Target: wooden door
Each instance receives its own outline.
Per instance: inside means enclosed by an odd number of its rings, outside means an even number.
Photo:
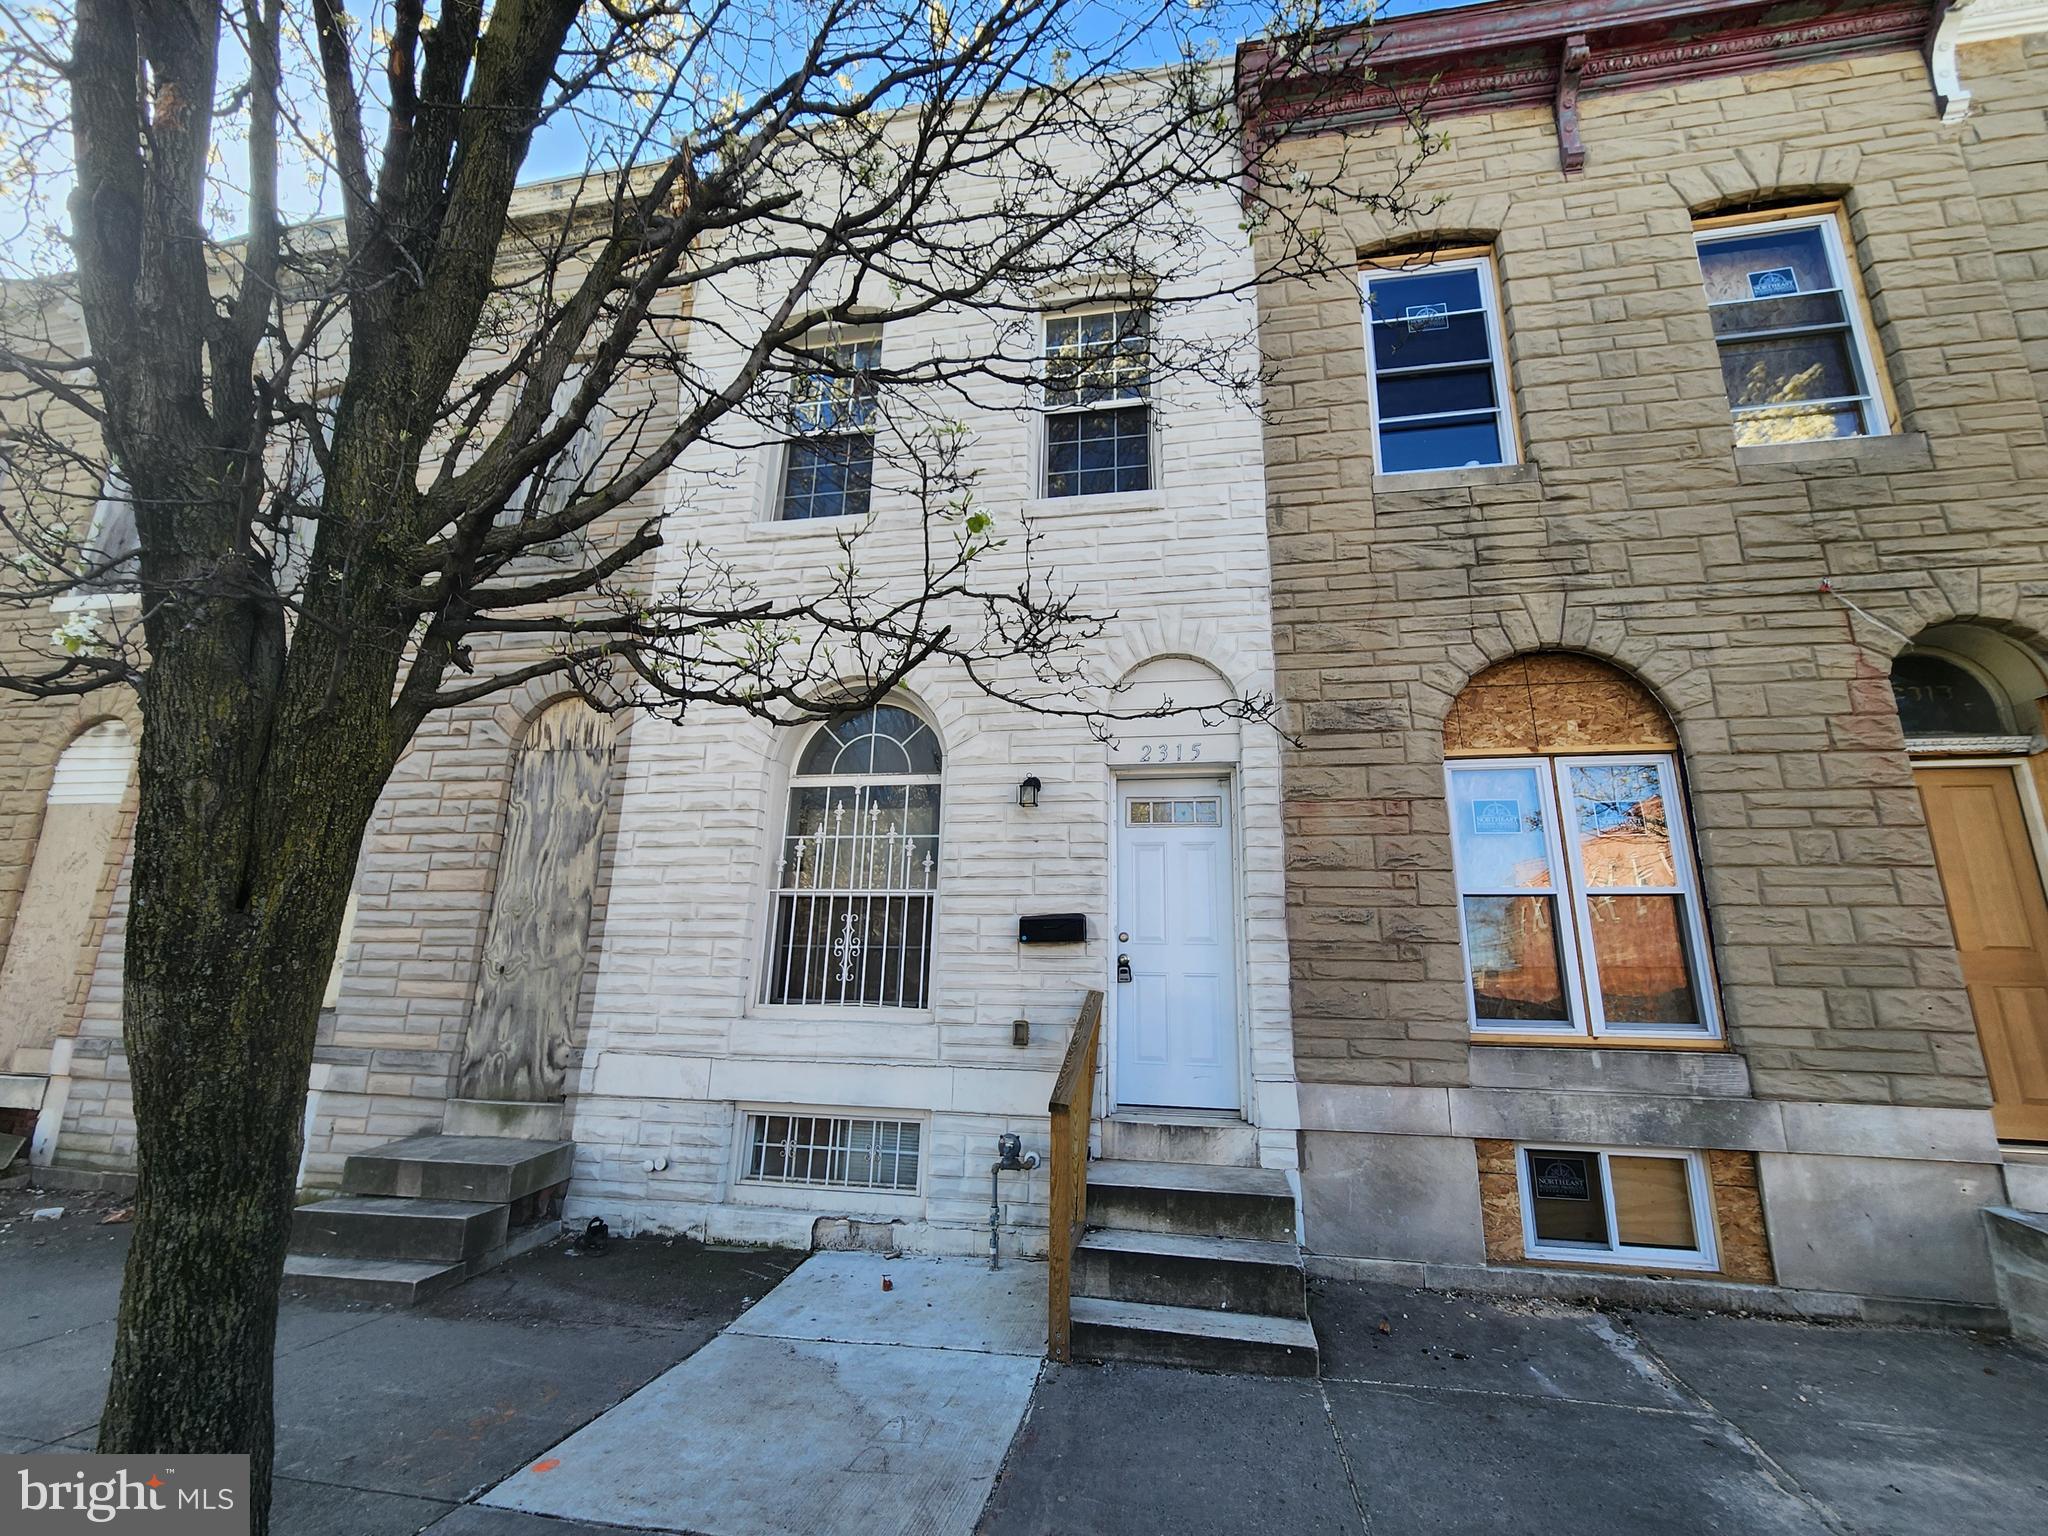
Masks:
[[[2048,1142],[2048,905],[2013,769],[2004,766],[1919,769],[1916,773],[1992,1089],[1996,1130],[2003,1139]]]

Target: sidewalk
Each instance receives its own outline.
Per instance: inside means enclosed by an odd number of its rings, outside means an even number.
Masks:
[[[1853,1532],[1881,1536],[1955,1536],[2043,1530],[2048,1488],[2048,1356],[1967,1334],[1599,1311],[1324,1282],[1311,1294],[1324,1375],[1309,1381],[1207,1375],[1142,1367],[1041,1367],[1042,1268],[840,1254],[801,1256],[638,1238],[590,1259],[547,1248],[407,1313],[286,1302],[278,1347],[278,1536],[614,1536],[651,1533],[984,1536],[1222,1536],[1337,1532],[1389,1536]],[[18,1200],[0,1210],[0,1450],[89,1448],[103,1392],[127,1226],[98,1226],[105,1204],[52,1195],[71,1209],[60,1222],[29,1222]]]

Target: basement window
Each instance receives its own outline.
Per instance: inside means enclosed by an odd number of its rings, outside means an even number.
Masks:
[[[1525,1255],[1531,1259],[1620,1264],[1634,1267],[1713,1269],[1716,1264],[1705,1161],[1698,1152],[1525,1147],[1518,1152],[1517,1169],[1523,1220]]]
[[[838,1189],[854,1189],[914,1193],[918,1187],[922,1127],[918,1122],[834,1116],[754,1113],[747,1117],[747,1157],[744,1180],[755,1183]]]

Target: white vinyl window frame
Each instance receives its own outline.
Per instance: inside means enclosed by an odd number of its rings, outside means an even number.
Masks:
[[[1539,1036],[1646,1041],[1711,1041],[1720,1039],[1720,1018],[1696,859],[1674,755],[1657,753],[1614,753],[1564,756],[1535,755],[1452,759],[1446,763],[1447,806],[1455,803],[1450,782],[1463,770],[1533,770],[1544,801],[1544,845],[1553,884],[1548,888],[1492,887],[1468,882],[1456,826],[1450,830],[1469,1027],[1474,1035]],[[1678,897],[1685,922],[1686,959],[1701,1018],[1698,1027],[1609,1022],[1598,978],[1598,955],[1592,941],[1590,901],[1593,895],[1665,895]],[[1544,896],[1551,896],[1556,914],[1562,979],[1571,1018],[1563,1020],[1480,1019],[1471,972],[1472,944],[1465,917],[1467,896]],[[1576,809],[1567,787],[1571,768],[1641,766],[1656,766],[1676,879],[1672,884],[1590,888],[1580,855]]]
[[[1717,1271],[1720,1265],[1711,1186],[1704,1154],[1694,1150],[1613,1146],[1591,1146],[1560,1142],[1526,1142],[1515,1145],[1516,1181],[1522,1220],[1524,1258],[1541,1261],[1601,1264],[1639,1268]],[[1611,1162],[1614,1157],[1683,1161],[1687,1170],[1687,1188],[1696,1247],[1692,1250],[1628,1245],[1621,1240]],[[1597,1158],[1608,1239],[1607,1245],[1540,1240],[1536,1234],[1534,1181],[1528,1164],[1531,1152],[1565,1152]]]
[[[882,404],[872,376],[881,369],[887,328],[879,321],[834,322],[815,330],[793,346],[794,356],[813,365],[809,373],[793,367],[783,435],[772,457],[773,470],[768,521],[782,525],[832,525],[873,515],[875,461]],[[793,495],[792,479],[798,454],[819,449],[823,445],[843,445],[849,456],[845,468],[864,460],[859,506],[847,505],[854,497],[841,485],[839,510],[828,512],[805,510],[823,500],[814,489]],[[847,412],[848,422],[820,421],[824,413]]]
[[[1772,232],[1813,228],[1820,233],[1833,285],[1827,292],[1840,294],[1846,326],[1802,326],[1741,332],[1715,338],[1717,360],[1724,341],[1766,339],[1776,336],[1795,336],[1847,329],[1850,354],[1862,392],[1858,395],[1797,402],[1798,406],[1825,407],[1858,406],[1870,429],[1846,439],[1817,439],[1821,441],[1843,441],[1888,435],[1897,430],[1884,375],[1871,344],[1871,324],[1857,266],[1852,264],[1843,235],[1840,208],[1830,207],[1814,211],[1764,213],[1698,221],[1694,231],[1696,257],[1710,244]],[[1731,420],[1750,415],[1788,412],[1787,405],[1738,406],[1730,400]],[[1708,301],[1708,311],[1725,306]],[[1702,263],[1702,292],[1706,280]]]
[[[1038,331],[1040,355],[1037,409],[1036,499],[1054,503],[1092,501],[1106,497],[1144,497],[1158,493],[1161,483],[1159,428],[1153,385],[1152,349],[1155,343],[1156,316],[1148,299],[1135,296],[1097,300],[1049,307],[1040,313]],[[1056,402],[1055,395],[1067,392],[1052,382],[1052,365],[1056,351],[1051,335],[1054,325],[1065,320],[1082,321],[1092,316],[1134,314],[1140,318],[1145,346],[1143,374],[1128,392],[1108,401],[1082,402],[1078,388],[1072,401]],[[1146,446],[1146,486],[1124,490],[1054,492],[1052,461],[1052,423],[1056,418],[1110,412],[1140,414],[1142,437]]]
[[[1359,282],[1368,378],[1367,396],[1374,474],[1381,475],[1445,473],[1468,467],[1508,467],[1521,463],[1519,435],[1506,368],[1503,315],[1494,258],[1488,250],[1470,254],[1446,255],[1426,262],[1389,258],[1366,262],[1360,270]],[[1377,355],[1370,285],[1373,279],[1472,269],[1478,274],[1481,306],[1496,403],[1493,408],[1500,455],[1491,466],[1446,466],[1397,470],[1386,469],[1382,440],[1383,413],[1379,397],[1381,376],[1445,371],[1472,363],[1429,365],[1412,368],[1382,368]],[[1396,425],[1424,424],[1431,420],[1449,421],[1483,415],[1482,411],[1470,410],[1392,418]]]

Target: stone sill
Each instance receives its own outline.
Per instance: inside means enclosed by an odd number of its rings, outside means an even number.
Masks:
[[[1479,466],[1441,470],[1392,473],[1375,473],[1372,479],[1372,490],[1376,496],[1412,491],[1423,492],[1476,487],[1540,485],[1540,467],[1532,462],[1505,465]]]
[[[1752,1093],[1748,1068],[1742,1057],[1725,1049],[1614,1050],[1574,1045],[1526,1045],[1486,1044],[1475,1040],[1470,1063],[1471,1086],[1478,1088],[1512,1088],[1545,1091],[1598,1092],[1724,1098],[1750,1098]]]
[[[1743,482],[1781,480],[1788,477],[1831,476],[1928,470],[1934,468],[1930,442],[1924,433],[1901,433],[1892,435],[1735,447],[1738,476]]]

